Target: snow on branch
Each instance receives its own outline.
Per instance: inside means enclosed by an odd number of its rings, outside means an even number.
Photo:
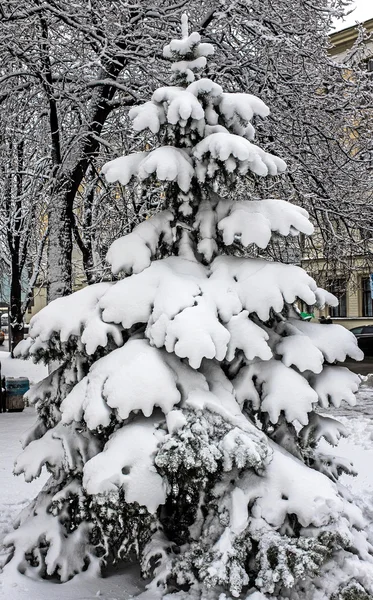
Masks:
[[[63,352],[71,338],[79,339],[84,347],[87,354],[92,355],[99,346],[106,347],[110,338],[118,346],[122,346],[123,340],[121,328],[114,324],[105,323],[101,318],[101,311],[99,307],[99,300],[114,284],[107,282],[102,282],[82,289],[68,296],[57,299],[46,306],[43,310],[32,318],[30,324],[30,337],[18,345],[16,355],[23,358],[34,357],[37,361],[52,348],[59,352]]]
[[[214,102],[218,102],[220,97],[224,94],[221,86],[215,82],[207,78],[201,78],[188,85],[189,86],[185,89],[192,94],[197,97],[207,97],[214,100]]]
[[[317,302],[316,303],[317,307],[321,309],[326,305],[333,307],[334,307],[338,306],[339,302],[337,298],[332,294],[326,290],[322,288],[318,287],[315,293]]]
[[[199,281],[206,277],[206,270],[202,265],[177,257],[173,257],[152,262],[151,266],[140,273],[119,281],[101,301],[100,306],[103,311],[102,318],[108,322],[121,323],[126,330],[136,323],[147,323],[152,314],[152,321],[160,319],[172,319],[183,309],[194,304],[196,296],[200,295]],[[162,329],[159,323],[159,335]]]
[[[298,297],[311,306],[315,303],[315,296],[316,284],[312,278],[299,267],[292,265],[270,262],[260,259],[247,259],[230,256],[218,256],[211,265],[212,281],[222,279],[229,283],[230,294],[226,293],[224,298],[217,299],[217,303],[230,302],[230,297],[234,295],[233,290],[237,294],[240,300],[242,307],[250,313],[256,313],[262,321],[267,321],[271,309],[280,313],[286,303],[292,304]]]
[[[173,320],[168,323],[164,342],[167,352],[173,352],[181,358],[188,358],[190,364],[192,368],[199,368],[203,358],[223,360],[227,352],[230,335],[227,329],[222,325],[217,317],[216,303],[206,293],[201,296],[196,298],[195,305],[191,307],[186,308],[176,316]]]
[[[364,355],[358,346],[356,337],[348,330],[344,326],[333,324],[329,325],[308,322],[298,319],[292,318],[282,325],[283,330],[291,335],[300,333],[309,337],[314,345],[321,351],[327,362],[332,363],[335,361],[343,362],[348,355],[355,360],[362,360]]]
[[[157,214],[138,225],[134,229],[130,234],[119,238],[114,241],[107,252],[106,259],[111,266],[113,274],[115,275],[122,271],[127,274],[135,273],[139,273],[150,265],[152,257],[154,257],[161,239],[166,243],[171,245],[173,241],[173,235],[170,223],[174,220],[174,216],[170,209]]]
[[[338,421],[336,419],[327,417],[313,412],[310,416],[308,425],[301,429],[299,433],[299,438],[303,447],[311,446],[315,448],[323,437],[331,446],[337,446],[341,437],[347,437],[348,434],[346,428]]]
[[[172,59],[176,56],[184,57],[194,52],[196,53],[197,57],[206,57],[214,54],[214,49],[212,44],[206,43],[201,43],[200,33],[192,32],[191,34],[181,39],[174,39],[167,45],[163,48],[163,55],[165,58]]]
[[[177,372],[168,366],[165,357],[166,353],[150,346],[148,340],[136,339],[127,342],[123,347],[113,351],[108,355],[96,361],[85,378],[67,395],[61,406],[62,418],[62,423],[80,422],[83,418],[89,429],[93,430],[99,427],[108,427],[114,410],[119,419],[126,420],[132,411],[141,411],[148,418],[153,412],[155,406],[160,407],[165,415],[181,400],[181,395],[177,387]]]
[[[214,260],[209,269],[195,262],[178,257],[154,261],[151,266],[140,273],[117,283],[100,301],[104,320],[121,324],[127,330],[136,323],[147,323],[146,335],[154,346],[162,347],[182,358],[188,358],[193,368],[198,368],[204,358],[216,358],[220,360],[241,347],[249,357],[259,356],[265,359],[270,358],[270,350],[266,346],[266,335],[259,332],[254,324],[245,323],[246,314],[256,313],[262,321],[268,320],[271,309],[281,313],[285,303],[292,303],[299,297],[309,304],[315,304],[315,282],[299,267],[253,259],[249,261],[235,257],[221,256]],[[237,331],[237,321],[230,322],[233,317],[239,315],[243,310],[248,312],[240,317],[244,331],[250,327],[251,337],[246,342]]]
[[[277,423],[282,411],[289,423],[296,420],[305,426],[308,422],[308,415],[318,400],[317,394],[304,377],[292,369],[287,367],[279,360],[272,359],[268,361],[257,361],[252,364],[242,368],[233,384],[236,390],[238,400],[241,404],[245,401],[251,402],[254,409],[267,412],[272,423]],[[260,395],[254,397],[251,392],[253,385],[252,380],[255,380],[255,387],[261,389]]]
[[[210,262],[213,256],[217,252],[216,233],[216,227],[218,216],[210,200],[205,199],[200,202],[193,226],[198,232],[201,239],[200,240],[197,247],[198,252],[202,254],[207,262]]]
[[[288,515],[294,514],[303,527],[313,526],[321,527],[336,519],[344,511],[346,503],[339,496],[333,483],[315,470],[310,470],[301,462],[293,459],[294,457],[276,444],[272,443],[273,457],[264,474],[258,475],[249,472],[242,479],[232,493],[232,510],[245,517],[237,528],[237,533],[242,532],[247,525],[247,507],[254,505],[252,513],[256,526],[263,530],[263,521],[277,528],[281,527]]]
[[[311,376],[309,380],[312,386],[318,394],[320,407],[327,408],[331,405],[337,408],[341,406],[342,401],[346,401],[351,406],[355,406],[356,402],[356,393],[361,382],[360,377],[345,367],[329,366],[325,366],[323,370],[320,374]]]
[[[146,506],[150,513],[154,513],[160,505],[166,502],[166,485],[162,478],[156,471],[154,467],[154,457],[158,446],[165,434],[162,430],[157,429],[158,421],[154,417],[138,419],[112,434],[105,445],[103,452],[94,457],[85,464],[83,471],[83,486],[89,494],[107,494],[112,491],[116,492],[120,488],[124,489],[127,504],[137,502],[140,506]]]
[[[167,118],[168,123],[175,125],[179,122],[185,122],[189,119],[199,120],[204,119],[204,109],[194,94],[189,91],[176,87],[163,87],[156,90],[153,95],[152,100],[158,103],[168,103]]]
[[[147,128],[154,134],[158,133],[162,124],[166,121],[165,114],[163,107],[155,102],[149,101],[142,105],[134,107],[129,111],[129,117],[132,121],[132,126],[135,131],[142,131]]]
[[[201,43],[201,39],[199,33],[193,32],[189,35],[185,33],[187,30],[187,25],[184,20],[182,27],[182,39],[175,39],[171,40],[170,44],[166,45],[163,50],[163,56],[173,61],[171,66],[171,70],[174,74],[176,80],[184,80],[189,83],[194,81],[196,73],[204,69],[207,61],[206,58],[214,53],[214,49],[212,45],[208,43]],[[186,15],[182,16],[187,19]]]
[[[81,427],[78,423],[74,423],[68,426],[58,423],[53,429],[49,429],[40,439],[31,442],[26,448],[17,458],[15,463],[14,472],[17,475],[24,473],[25,480],[29,482],[40,475],[43,465],[58,478],[62,471],[66,473],[79,473],[86,462],[100,451],[100,445],[99,440],[86,431],[82,432]]]
[[[314,229],[308,218],[307,210],[282,200],[268,199],[259,201],[244,201],[228,203],[224,201],[217,206],[218,220],[218,229],[222,231],[224,244],[230,245],[239,238],[244,247],[254,242],[260,248],[266,248],[271,238],[272,232],[277,232],[281,235],[298,235],[300,232],[310,236]],[[227,217],[222,215],[228,212]]]
[[[186,193],[189,189],[194,173],[192,162],[188,155],[184,150],[170,146],[164,146],[149,152],[144,152],[132,154],[118,158],[108,162],[103,166],[102,171],[108,182],[113,182],[118,181],[123,185],[127,185],[133,176],[137,176],[141,182],[154,174],[161,181],[176,181],[180,189]]]
[[[237,170],[242,176],[250,171],[259,176],[276,175],[286,170],[286,164],[282,159],[266,152],[242,137],[230,133],[218,132],[209,135],[196,145],[193,151],[193,157],[197,160],[196,171],[198,179],[201,183],[214,176],[217,169],[210,169],[208,163],[204,165],[204,161],[210,159],[224,163],[224,167],[228,174]]]
[[[290,367],[294,365],[300,372],[310,371],[314,373],[320,373],[323,368],[324,357],[322,352],[316,347],[311,339],[307,335],[297,334],[295,335],[289,335],[281,338],[280,342],[276,346],[276,353],[282,357],[282,361],[286,367]]]
[[[91,537],[92,524],[84,520],[78,523],[72,532],[61,519],[57,518],[50,510],[51,498],[47,492],[42,491],[34,504],[34,510],[30,512],[29,518],[22,521],[19,527],[7,535],[4,540],[3,545],[13,547],[13,565],[18,571],[32,579],[58,575],[61,582],[66,582],[77,573],[81,572],[89,565],[89,570],[97,575],[99,571],[99,559],[92,554],[90,541]],[[41,539],[43,544],[43,561],[39,560],[36,564],[31,565],[24,556],[33,555]]]
[[[267,332],[262,328],[249,319],[249,315],[248,311],[244,310],[230,319],[226,326],[230,334],[230,338],[226,358],[229,362],[234,359],[237,349],[242,350],[249,361],[257,357],[263,360],[269,360],[272,356],[272,352],[268,344],[269,336]]]
[[[255,114],[265,118],[271,113],[263,101],[254,95],[243,93],[223,93],[222,98],[219,104],[219,110],[224,117],[229,120],[233,119],[235,115],[244,121],[251,121]]]

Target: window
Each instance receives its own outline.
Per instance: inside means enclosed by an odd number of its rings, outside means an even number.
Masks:
[[[330,307],[330,315],[335,318],[347,316],[347,309],[346,286],[346,281],[343,279],[335,279],[328,283],[327,289],[338,298],[339,304],[337,307]]]
[[[362,316],[369,316],[369,317],[373,316],[373,301],[371,297],[370,281],[370,277],[363,277],[362,280]]]
[[[350,330],[353,334],[361,334],[363,330],[363,326],[359,327],[353,328]]]

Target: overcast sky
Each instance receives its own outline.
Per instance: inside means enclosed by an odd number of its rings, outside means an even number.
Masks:
[[[357,21],[360,22],[368,20],[373,18],[373,0],[355,0],[351,5],[355,10],[343,20],[337,21],[335,24],[335,29],[340,30],[354,25]]]

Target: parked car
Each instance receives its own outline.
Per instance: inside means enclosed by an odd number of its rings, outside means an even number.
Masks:
[[[0,345],[3,345],[5,339],[5,335],[4,331],[0,330]]]
[[[361,326],[353,328],[350,331],[356,336],[358,343],[359,348],[363,351],[366,356],[373,356],[373,325],[368,325],[366,326]]]

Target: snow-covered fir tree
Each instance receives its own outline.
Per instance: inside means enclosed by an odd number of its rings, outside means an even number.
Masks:
[[[107,257],[116,280],[95,284],[51,303],[33,319],[29,338],[19,346],[18,356],[59,364],[58,368],[29,392],[29,401],[37,406],[38,422],[24,438],[24,449],[14,468],[30,482],[45,467],[52,473],[49,482],[19,518],[16,529],[6,537],[8,569],[15,569],[28,576],[67,580],[83,570],[95,572],[106,565],[123,559],[136,560],[150,582],[143,598],[226,600],[233,598],[310,600],[367,599],[373,596],[372,552],[363,515],[338,480],[341,473],[353,473],[349,461],[325,453],[325,440],[333,447],[346,432],[339,422],[315,410],[354,401],[360,377],[333,362],[363,358],[353,335],[341,326],[303,322],[296,304],[335,306],[337,300],[297,266],[244,257],[250,244],[265,249],[272,237],[313,233],[306,211],[280,199],[232,199],[236,182],[251,178],[278,175],[286,169],[285,162],[254,145],[254,117],[265,118],[270,111],[259,98],[243,93],[225,93],[217,82],[201,76],[214,47],[200,41],[199,33],[188,33],[187,16],[182,17],[182,39],[174,39],[163,51],[172,64],[172,86],[156,89],[150,101],[130,110],[134,131],[153,133],[154,148],[112,160],[102,168],[107,180],[125,185],[134,177],[150,185],[160,180],[165,190],[164,209],[112,244]]]

